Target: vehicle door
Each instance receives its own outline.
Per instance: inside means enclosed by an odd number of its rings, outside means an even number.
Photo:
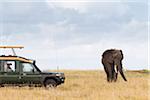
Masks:
[[[41,82],[41,75],[39,71],[38,71],[34,65],[35,64],[25,62],[21,62],[21,82],[24,83],[30,84],[31,83],[37,84]]]
[[[8,83],[13,84],[19,83],[19,70],[17,68],[17,62],[15,61],[10,61],[12,60],[8,61],[9,60],[2,61],[1,59],[0,64],[0,79],[1,83],[6,84],[10,84]]]

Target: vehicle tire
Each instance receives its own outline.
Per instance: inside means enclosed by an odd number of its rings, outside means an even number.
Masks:
[[[44,84],[45,87],[48,88],[52,88],[57,87],[57,84],[55,80],[53,79],[47,79]]]
[[[5,86],[2,84],[0,84],[0,88],[3,87]]]

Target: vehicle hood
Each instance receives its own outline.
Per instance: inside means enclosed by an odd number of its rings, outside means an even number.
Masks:
[[[59,72],[40,72],[43,74],[63,74],[65,73]]]
[[[60,72],[41,72],[41,74],[46,75],[53,75],[60,76],[64,76],[64,73]]]

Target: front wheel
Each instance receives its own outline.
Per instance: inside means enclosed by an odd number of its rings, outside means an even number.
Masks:
[[[48,88],[52,88],[57,86],[57,84],[55,80],[53,79],[47,79],[44,84],[45,87]]]

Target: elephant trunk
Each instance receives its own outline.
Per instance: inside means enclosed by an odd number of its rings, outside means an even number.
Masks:
[[[124,80],[124,81],[128,81],[127,80],[123,72],[122,68],[122,64],[121,61],[118,65],[120,66],[117,66],[118,70],[119,71],[121,75]]]
[[[122,77],[126,82],[128,80],[126,79],[122,70],[119,70],[120,73]]]

